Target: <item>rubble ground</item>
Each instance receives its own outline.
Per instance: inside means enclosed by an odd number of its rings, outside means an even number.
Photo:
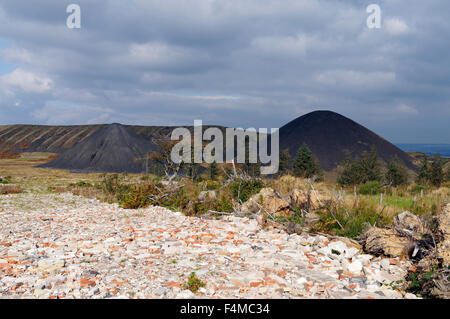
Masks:
[[[121,209],[117,204],[109,204],[70,194],[38,194],[25,193],[0,196],[0,298],[292,298],[416,298],[416,296],[393,289],[403,279],[411,262],[397,259],[383,259],[365,254],[339,240],[329,241],[328,237],[320,236],[290,234],[275,228],[260,230],[255,219],[226,216],[220,220],[208,220],[192,217],[160,207],[132,210]],[[196,294],[184,288],[192,272],[205,284]]]

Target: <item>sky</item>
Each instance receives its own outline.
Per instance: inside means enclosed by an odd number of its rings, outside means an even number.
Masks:
[[[302,115],[315,110],[331,110],[353,119],[394,143],[450,143],[450,2],[445,0],[369,0],[74,0],[70,1],[38,0],[2,0],[0,4],[0,124],[47,124],[56,125],[110,123],[149,125],[193,125],[194,120],[203,120],[204,124],[223,125],[233,127],[277,128]],[[81,9],[81,29],[67,28],[67,5],[77,3]],[[367,28],[368,4],[378,4],[381,8],[381,29]]]

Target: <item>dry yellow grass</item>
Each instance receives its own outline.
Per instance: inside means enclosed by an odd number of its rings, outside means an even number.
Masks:
[[[22,188],[20,186],[13,184],[0,184],[0,194],[15,194],[20,193],[22,192]]]
[[[66,187],[72,183],[76,183],[80,181],[85,181],[93,184],[102,180],[102,174],[98,173],[83,174],[73,173],[63,170],[59,170],[34,167],[47,162],[56,154],[48,153],[22,153],[20,158],[14,159],[0,159],[0,176],[9,176],[11,183],[21,186],[25,192],[42,193],[48,193],[52,187]],[[142,175],[136,174],[131,174],[126,177],[131,181],[138,181]]]

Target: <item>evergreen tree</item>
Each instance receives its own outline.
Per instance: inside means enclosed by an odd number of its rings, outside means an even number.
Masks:
[[[430,167],[429,174],[429,182],[433,185],[437,187],[439,187],[444,181],[444,173],[443,168],[444,164],[442,158],[441,158],[439,153],[437,153],[433,160],[433,161]]]
[[[322,171],[317,161],[314,157],[312,152],[305,143],[299,149],[293,164],[293,171],[294,175],[299,177],[310,178],[314,176],[320,177],[322,175]]]
[[[280,151],[279,170],[279,176],[289,174],[292,168],[291,157],[289,150],[290,149],[284,149]]]
[[[359,184],[361,179],[360,174],[359,161],[352,159],[350,152],[349,153],[346,149],[345,154],[345,158],[342,164],[341,165],[343,168],[338,178],[338,183],[342,185],[354,185]]]
[[[390,185],[396,187],[400,185],[404,185],[407,184],[408,180],[408,176],[406,167],[404,165],[396,155],[388,164],[387,170],[385,176],[386,182]]]
[[[376,148],[372,146],[370,152],[364,151],[359,159],[353,159],[348,151],[346,151],[345,159],[341,165],[344,167],[341,173],[338,178],[338,183],[342,185],[353,185],[365,183],[371,181],[376,181],[380,182],[382,180],[381,167],[379,159],[377,153]]]
[[[430,170],[427,158],[426,159],[426,155],[422,160],[417,178],[416,180],[418,184],[423,185],[427,184],[429,180],[430,176]]]
[[[361,177],[360,183],[365,183],[369,181],[381,181],[382,177],[381,172],[381,168],[375,146],[372,146],[370,152],[364,151],[359,162]]]

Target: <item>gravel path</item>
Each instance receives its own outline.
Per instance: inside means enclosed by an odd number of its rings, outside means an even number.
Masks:
[[[381,259],[365,255],[339,241],[330,242],[324,236],[290,235],[277,229],[258,230],[257,221],[247,218],[227,217],[221,220],[206,220],[190,217],[159,207],[135,210],[125,210],[114,205],[68,194],[19,194],[0,197],[0,298],[416,298],[410,294],[403,295],[383,284],[402,279],[409,264],[398,260]],[[207,285],[195,294],[183,287],[192,271]]]

